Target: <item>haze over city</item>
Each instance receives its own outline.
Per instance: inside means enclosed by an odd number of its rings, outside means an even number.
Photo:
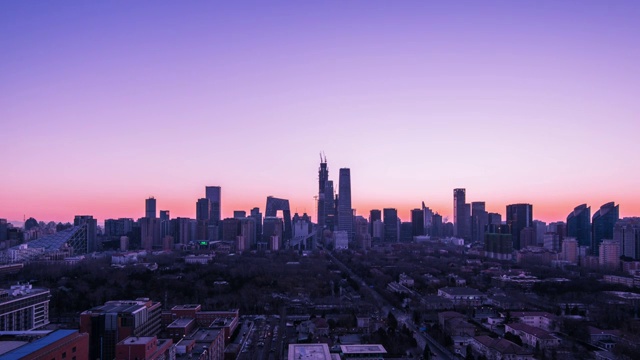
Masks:
[[[78,214],[90,214],[99,219],[143,216],[145,198],[155,196],[159,209],[169,209],[172,216],[194,217],[196,199],[202,197],[205,185],[222,186],[223,217],[264,204],[268,195],[290,199],[292,210],[315,217],[319,152],[326,153],[331,177],[337,180],[339,168],[351,168],[352,206],[365,217],[372,208],[395,207],[403,220],[421,201],[452,220],[452,189],[466,188],[469,201],[486,201],[488,211],[504,213],[506,203],[533,203],[535,218],[547,221],[564,220],[577,204],[587,203],[594,208],[612,200],[620,205],[620,217],[640,214],[640,196],[637,190],[640,118],[640,21],[640,5],[634,1],[528,2],[406,2],[235,3],[103,2],[28,3],[2,1],[0,8],[0,119],[6,170],[0,178],[0,214],[11,221],[25,217],[66,222]]]

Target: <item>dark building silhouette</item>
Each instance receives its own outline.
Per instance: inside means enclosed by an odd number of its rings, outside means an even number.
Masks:
[[[521,231],[525,228],[532,227],[533,217],[532,204],[512,204],[506,206],[506,220],[511,232],[513,243],[513,249],[518,250],[522,249],[521,238]]]
[[[209,221],[210,225],[218,225],[222,218],[221,215],[221,186],[206,186],[205,191],[205,197],[211,202],[210,209],[210,217]]]
[[[327,201],[327,196],[333,197],[333,192],[331,189],[331,193],[328,195],[324,192],[328,190],[327,187],[328,178],[329,174],[326,159],[326,157],[323,159],[321,154],[321,160],[320,167],[318,173],[319,188],[318,191],[317,216],[318,225],[320,229],[324,228],[325,226],[327,210],[326,205]]]
[[[226,218],[222,220],[222,241],[236,241],[237,237],[240,233],[240,223],[241,225],[240,219],[234,218]]]
[[[105,228],[104,226],[106,236],[122,236],[126,235],[131,232],[134,226],[134,220],[130,218],[121,218],[117,219],[106,219],[105,222]]]
[[[167,236],[170,235],[170,211],[168,210],[160,210],[160,214],[159,218],[160,220],[161,234],[161,239],[164,239],[166,235]]]
[[[265,222],[267,217],[277,217],[277,211],[283,211],[284,228],[281,238],[281,243],[290,240],[292,237],[292,226],[290,209],[289,205],[289,201],[285,199],[281,199],[270,196],[267,199],[265,211]],[[263,225],[263,230],[264,231],[264,226],[267,225]],[[267,235],[266,233],[263,235]]]
[[[454,198],[454,236],[467,240],[470,239],[471,231],[470,227],[471,223],[470,214],[470,205],[466,203],[466,189],[460,188],[454,190],[453,196]]]
[[[414,232],[413,224],[410,222],[401,222],[400,227],[400,241],[403,242],[412,242],[413,240],[413,230]]]
[[[594,255],[599,255],[599,246],[603,239],[613,239],[613,233],[614,227],[619,218],[619,205],[615,205],[612,201],[601,206],[599,210],[593,215],[592,222],[592,232],[591,253]]]
[[[384,237],[383,241],[389,243],[394,243],[399,241],[399,233],[398,222],[397,209],[393,208],[384,208],[383,211],[384,233]]]
[[[485,208],[485,202],[471,202],[471,238],[472,242],[478,242],[482,243],[484,241],[484,237],[485,229],[488,223],[488,214]]]
[[[263,223],[263,232],[262,239],[263,243],[269,244],[272,236],[277,236],[279,240],[279,245],[283,245],[283,227],[284,229],[283,219],[273,216],[265,216]]]
[[[591,209],[585,204],[583,204],[578,206],[568,215],[566,225],[567,236],[575,238],[577,241],[579,246],[591,246]]]
[[[262,213],[260,211],[258,207],[256,207],[250,210],[250,217],[254,219],[256,228],[256,239],[260,239],[262,235],[263,219]]]
[[[380,220],[382,220],[382,214],[380,210],[376,209],[372,209],[371,211],[370,209],[369,224],[369,232],[372,238],[374,237],[373,226],[375,221]]]
[[[197,223],[196,232],[196,240],[209,240],[209,233],[208,228],[210,216],[211,208],[211,204],[209,199],[205,198],[199,198],[196,203],[196,219]]]
[[[346,231],[349,242],[353,241],[354,234],[353,227],[353,219],[354,221],[351,199],[350,169],[346,168],[341,168],[339,171],[339,187],[338,210],[338,231]]]
[[[442,237],[443,235],[443,228],[442,217],[440,214],[436,213],[433,216],[432,220],[431,235],[433,237]]]
[[[485,250],[485,256],[489,258],[500,260],[512,260],[513,244],[511,230],[508,225],[502,225],[500,226],[492,226],[491,231],[487,231],[485,234],[484,246]]]
[[[156,199],[152,197],[151,197],[145,200],[145,217],[150,218],[156,218]]]
[[[413,236],[421,236],[425,235],[424,212],[422,209],[412,209],[411,212],[412,235]]]
[[[97,247],[97,219],[94,219],[93,216],[87,215],[76,215],[74,219],[74,226],[81,226],[86,228],[86,249],[74,249],[79,253],[84,252],[88,253],[96,251]]]

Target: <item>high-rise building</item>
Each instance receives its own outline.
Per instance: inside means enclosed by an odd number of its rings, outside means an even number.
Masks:
[[[234,210],[233,213],[233,217],[236,218],[245,218],[246,216],[246,211],[240,210]]]
[[[621,253],[620,244],[616,241],[609,239],[603,239],[599,244],[599,265],[606,268],[618,269],[620,265],[620,259]]]
[[[574,238],[567,237],[562,241],[561,246],[562,250],[561,251],[561,259],[568,262],[572,264],[578,264],[578,248],[579,248],[577,240]],[[556,236],[560,236],[555,233],[550,233]]]
[[[141,235],[141,245],[144,250],[150,251],[162,248],[162,242],[160,220],[156,218],[145,218],[147,217],[139,219]]]
[[[531,204],[512,204],[506,206],[506,220],[511,232],[513,243],[513,249],[518,250],[522,249],[521,238],[521,231],[525,228],[531,227],[533,220],[533,212]]]
[[[624,218],[615,223],[613,235],[613,240],[617,241],[621,246],[621,255],[636,260],[640,260],[640,218],[636,217]]]
[[[488,223],[488,214],[485,208],[485,202],[471,202],[471,242],[477,242],[481,243],[484,241],[484,237],[485,229]]]
[[[145,200],[145,217],[150,218],[156,218],[156,199],[153,197],[151,197]]]
[[[433,211],[422,202],[423,222],[424,226],[424,230],[423,234],[425,235],[429,235],[431,234],[431,230],[433,219],[433,215],[434,215]]]
[[[382,214],[380,210],[376,209],[371,209],[370,212],[369,221],[370,233],[373,239],[375,237],[373,230],[373,226],[376,220],[382,220]]]
[[[535,231],[536,240],[537,246],[543,246],[545,234],[547,233],[547,223],[539,220],[534,220],[533,223],[533,227]]]
[[[567,231],[567,236],[575,238],[578,242],[579,246],[591,246],[591,209],[586,204],[582,204],[574,208],[574,209],[567,217],[566,227]]]
[[[224,241],[235,241],[238,235],[240,235],[240,220],[235,218],[226,218],[222,220],[222,234],[223,232],[222,239]]]
[[[0,219],[0,241],[3,241],[7,240],[7,234],[8,224],[6,219]]]
[[[324,194],[325,198],[324,209],[325,207],[325,220],[324,227],[332,231],[335,229],[337,220],[336,217],[336,204],[334,194],[334,190],[333,181],[327,180]]]
[[[122,236],[126,235],[133,230],[134,224],[134,220],[130,218],[121,218],[117,219],[106,219],[104,228],[106,236]]]
[[[162,239],[166,238],[164,237],[170,235],[170,211],[168,210],[160,210],[160,217],[159,215],[161,230],[161,239]]]
[[[86,250],[81,251],[88,253],[96,251],[97,247],[97,219],[94,219],[93,216],[87,215],[76,215],[74,219],[74,226],[81,226],[86,228],[86,234],[87,246]],[[77,248],[76,251],[80,251]]]
[[[265,221],[267,217],[276,217],[278,211],[282,211],[284,223],[283,231],[280,237],[280,241],[289,241],[292,236],[292,226],[290,208],[288,199],[282,199],[269,196],[268,195],[265,210]],[[265,227],[267,225],[263,225],[263,232]]]
[[[454,236],[465,239],[470,239],[471,232],[470,227],[471,223],[470,214],[470,205],[466,203],[466,189],[460,188],[454,190],[453,196],[454,200]]]
[[[246,250],[250,249],[255,248],[257,242],[256,231],[256,223],[254,218],[250,217],[246,217],[244,218],[240,218],[240,237],[242,237],[244,241],[244,246]]]
[[[49,324],[49,304],[51,295],[49,289],[39,288],[34,288],[29,284],[18,284],[10,287],[10,289],[0,289],[0,331],[31,331]]]
[[[613,230],[616,223],[619,219],[619,205],[615,205],[615,202],[610,202],[601,206],[599,210],[593,215],[592,222],[592,236],[591,251],[593,255],[599,255],[600,243],[605,239],[613,239]]]
[[[339,171],[339,189],[338,212],[338,230],[346,232],[350,243],[353,239],[353,211],[351,201],[351,192],[350,169],[346,168],[341,168]]]
[[[383,241],[387,243],[395,243],[399,241],[399,227],[398,222],[397,209],[393,208],[384,208],[383,211],[384,233],[384,237]]]
[[[263,223],[263,242],[270,243],[272,237],[276,237],[278,240],[278,245],[279,245],[283,235],[284,229],[283,219],[273,216],[265,216]]]
[[[435,213],[433,216],[432,220],[431,235],[433,237],[442,237],[444,231],[442,221],[442,217],[439,213]]]
[[[420,236],[425,235],[424,213],[422,209],[412,209],[411,212],[412,235],[413,236]]]
[[[209,224],[213,225],[217,225],[221,220],[221,186],[206,186],[205,191],[205,197],[210,201],[211,205]]]
[[[196,240],[209,240],[209,231],[208,227],[210,218],[211,208],[211,203],[209,199],[205,198],[199,198],[196,203],[196,219],[197,223],[196,236]]]
[[[255,224],[256,228],[256,239],[260,239],[262,235],[262,227],[263,217],[258,207],[256,207],[250,210],[250,217],[254,219]]]
[[[319,187],[317,207],[317,219],[319,228],[323,229],[325,226],[327,212],[327,208],[326,204],[327,200],[327,196],[333,198],[333,191],[327,195],[325,192],[329,189],[327,188],[328,176],[328,170],[327,166],[326,157],[323,159],[321,154],[321,160],[320,167],[318,173]]]
[[[485,233],[485,256],[492,259],[503,260],[511,260],[513,256],[513,245],[512,236],[507,226],[496,227],[494,231]]]
[[[173,238],[175,244],[187,245],[191,240],[195,240],[192,235],[191,228],[191,218],[183,218],[179,217],[170,220],[170,234]]]
[[[162,310],[160,302],[153,302],[146,298],[142,298],[134,301],[109,301],[104,304],[83,312],[80,316],[80,331],[89,334],[90,352],[89,359],[116,359],[116,344],[130,336],[137,337],[154,336],[158,334],[161,329],[161,314]]]

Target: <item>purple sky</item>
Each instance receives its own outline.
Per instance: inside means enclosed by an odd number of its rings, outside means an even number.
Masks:
[[[39,220],[70,221],[75,214],[91,214],[99,218],[144,216],[144,198],[155,195],[159,209],[170,209],[172,216],[194,216],[196,198],[203,197],[206,184],[223,186],[223,215],[265,204],[266,195],[289,198],[295,210],[309,212],[315,218],[314,199],[320,150],[327,154],[331,177],[337,184],[339,167],[351,167],[353,206],[362,214],[373,208],[396,207],[404,220],[421,201],[448,217],[452,212],[452,188],[466,187],[468,201],[486,201],[489,210],[504,213],[504,204],[526,202],[534,204],[534,217],[548,221],[563,220],[573,207],[584,202],[595,208],[610,200],[621,204],[621,216],[640,215],[640,20],[640,1],[557,1],[433,2],[429,1],[263,2],[66,1],[62,2],[4,1],[0,3],[0,130],[4,165],[0,181],[0,217],[15,220],[31,216]]]

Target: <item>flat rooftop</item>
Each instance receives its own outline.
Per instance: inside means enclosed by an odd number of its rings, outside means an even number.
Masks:
[[[78,330],[57,330],[44,337],[22,346],[2,355],[2,360],[17,360],[27,358],[30,354],[66,337],[73,335],[78,333]]]
[[[329,348],[327,344],[289,344],[288,360],[331,360],[332,358]]]
[[[191,323],[195,321],[195,319],[191,318],[181,318],[174,320],[172,323],[167,326],[167,328],[182,328],[186,327]]]
[[[150,342],[155,341],[156,337],[127,337],[122,341],[118,344],[133,345],[142,345],[147,344]]]
[[[383,354],[387,353],[386,349],[382,345],[378,344],[358,344],[354,345],[342,345],[340,346],[342,353],[347,354]]]

